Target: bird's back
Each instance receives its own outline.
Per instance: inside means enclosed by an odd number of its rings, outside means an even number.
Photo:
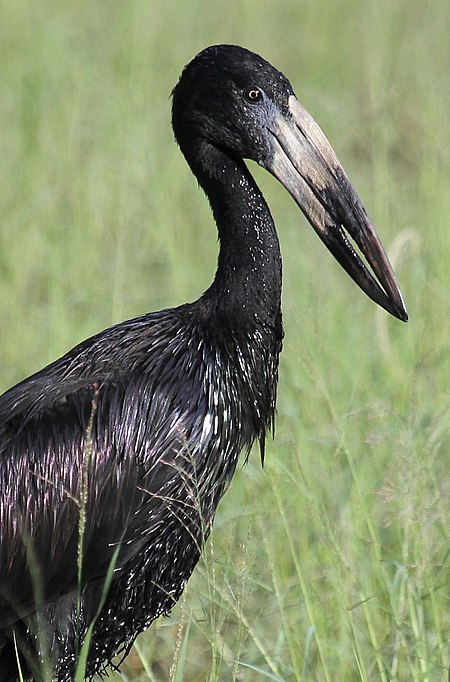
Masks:
[[[245,332],[234,334],[211,322],[211,307],[203,301],[128,321],[89,339],[56,362],[0,397],[0,555],[0,628],[7,636],[24,631],[23,623],[35,634],[44,620],[49,638],[47,646],[60,671],[58,680],[71,679],[77,627],[81,636],[98,609],[105,577],[111,565],[116,571],[95,627],[90,656],[91,669],[115,654],[119,643],[125,646],[159,614],[168,612],[178,598],[199,557],[219,501],[234,472],[239,452],[263,434],[273,415],[277,358],[256,357],[247,352],[252,345]],[[0,663],[13,650],[0,642]],[[81,594],[81,616],[77,619],[77,596]],[[266,347],[267,356],[273,356],[272,348]]]

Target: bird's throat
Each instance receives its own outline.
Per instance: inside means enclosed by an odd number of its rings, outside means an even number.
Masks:
[[[243,161],[234,159],[222,152],[217,151],[214,167],[196,173],[200,184],[207,195],[217,224],[219,243],[218,265],[214,281],[207,293],[217,297],[220,305],[234,315],[266,320],[269,325],[279,314],[280,309],[282,269],[279,243],[271,213],[257,185]]]

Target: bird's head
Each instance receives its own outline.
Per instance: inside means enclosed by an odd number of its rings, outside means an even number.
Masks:
[[[243,48],[231,45],[219,45],[207,48],[185,67],[178,83],[173,92],[173,125],[176,138],[182,147],[189,140],[210,144],[244,158],[250,158],[260,163],[270,154],[271,146],[269,131],[270,120],[280,111],[287,112],[289,96],[294,94],[289,81],[269,63],[257,55]]]
[[[263,58],[241,47],[230,45],[217,45],[203,50],[186,66],[173,92],[173,126],[176,139],[195,171],[194,162],[206,166],[217,149],[232,157],[252,159],[275,176],[290,193],[324,243],[341,265],[367,295],[397,318],[407,321],[407,312],[389,260],[361,202],[331,146],[318,125],[298,101],[288,79]],[[214,163],[209,168],[214,172]]]

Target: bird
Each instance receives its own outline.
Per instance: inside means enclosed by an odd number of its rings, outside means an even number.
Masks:
[[[172,93],[172,125],[176,142],[209,202],[217,228],[219,246],[216,272],[212,284],[196,301],[124,321],[85,340],[61,357],[0,396],[0,680],[14,682],[22,675],[25,680],[70,682],[84,651],[86,679],[108,669],[114,656],[127,653],[137,635],[159,616],[168,614],[182,593],[209,536],[218,505],[235,472],[239,457],[258,442],[264,460],[265,439],[274,427],[279,359],[283,338],[281,303],[282,267],[278,235],[268,206],[245,161],[254,161],[278,179],[297,204],[322,241],[355,283],[376,303],[402,322],[409,317],[391,265],[364,207],[324,133],[296,98],[290,81],[265,59],[241,46],[216,44],[201,51],[185,67]]]

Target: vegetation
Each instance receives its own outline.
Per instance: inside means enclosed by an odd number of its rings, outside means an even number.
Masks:
[[[259,52],[288,75],[299,97],[326,132],[370,213],[394,264],[411,315],[408,326],[390,318],[363,295],[332,260],[285,192],[256,166],[254,170],[276,217],[284,259],[284,310],[286,337],[281,366],[276,439],[269,445],[263,470],[255,450],[222,501],[205,555],[170,619],[161,620],[140,637],[122,669],[125,680],[196,680],[439,681],[447,679],[449,622],[450,300],[450,229],[448,84],[450,77],[448,34],[450,11],[447,0],[371,0],[256,2],[146,1],[68,2],[2,0],[0,8],[0,147],[0,386],[4,389],[47,363],[84,338],[122,319],[197,298],[213,277],[217,245],[209,209],[171,137],[169,95],[183,65],[206,44],[232,41]]]

